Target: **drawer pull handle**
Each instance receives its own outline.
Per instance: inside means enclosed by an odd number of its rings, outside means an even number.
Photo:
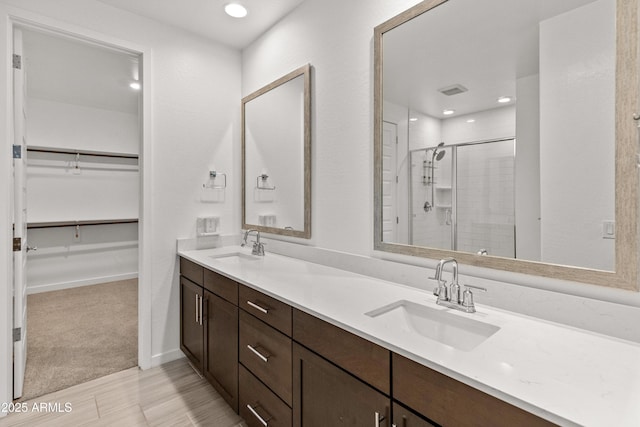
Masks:
[[[257,350],[257,349],[250,345],[247,345],[247,348],[251,351],[264,362],[268,362],[268,356],[265,356]]]
[[[259,421],[262,424],[266,427],[268,427],[268,422],[264,420],[250,404],[245,405],[247,406],[247,407],[250,411]]]
[[[247,301],[247,304],[252,307],[256,309],[265,314],[268,314],[268,309],[266,309],[250,301]]]

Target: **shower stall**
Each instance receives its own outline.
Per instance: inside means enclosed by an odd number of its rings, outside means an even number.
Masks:
[[[410,150],[409,221],[409,244],[414,245],[493,255],[511,258],[515,257],[515,138],[508,138],[457,144],[447,144],[443,142],[435,146]]]

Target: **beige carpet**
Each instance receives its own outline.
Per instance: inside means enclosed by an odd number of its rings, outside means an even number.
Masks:
[[[27,359],[24,392],[21,400],[27,400],[132,367],[137,365],[137,335],[138,325],[137,318],[138,292],[137,279],[133,279],[58,291],[29,295],[27,301]]]

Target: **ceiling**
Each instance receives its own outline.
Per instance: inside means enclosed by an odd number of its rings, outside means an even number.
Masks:
[[[248,10],[248,15],[241,19],[229,17],[224,11],[224,6],[233,0],[98,0],[103,3],[147,17],[157,21],[177,27],[199,35],[214,41],[239,49],[246,47],[277,22],[305,0],[238,0],[233,2],[243,4]]]
[[[441,113],[446,109],[454,109],[456,116],[497,108],[503,105],[496,102],[500,96],[516,97],[516,79],[538,74],[539,22],[589,4],[595,0],[493,0],[489,2],[479,2],[475,0],[458,0],[445,3],[384,34],[383,40],[384,50],[383,74],[384,84],[384,99],[440,119],[447,118]],[[469,91],[451,96],[442,95],[439,90],[459,83]]]
[[[27,93],[29,97],[134,114],[138,112],[139,91],[132,90],[128,85],[138,78],[138,57],[118,51],[50,33],[27,30],[23,30],[23,39],[25,62],[25,69],[27,73]]]

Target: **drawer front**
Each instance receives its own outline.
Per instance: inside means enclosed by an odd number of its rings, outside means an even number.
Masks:
[[[390,352],[382,347],[294,308],[293,313],[293,338],[297,341],[386,394],[390,395]]]
[[[292,323],[292,310],[290,306],[251,288],[242,285],[240,285],[239,307],[277,329],[286,335],[291,337]]]
[[[186,277],[193,282],[199,285],[203,286],[203,274],[204,268],[201,266],[193,262],[181,257],[180,260],[180,274]]]
[[[240,320],[239,353],[239,359],[241,363],[270,388],[283,400],[290,406],[292,402],[292,342],[290,338],[249,314],[240,310],[239,316]]]
[[[506,427],[517,426],[552,426],[553,424],[505,402],[399,355],[393,353],[393,382],[394,398],[428,418],[444,426],[502,426]]]
[[[239,414],[245,421],[249,427],[264,427],[263,420],[270,427],[290,427],[292,424],[292,410],[270,390],[250,373],[247,369],[240,365],[239,369],[240,401]]]
[[[237,306],[238,304],[238,283],[224,276],[204,268],[204,288],[231,303]]]

